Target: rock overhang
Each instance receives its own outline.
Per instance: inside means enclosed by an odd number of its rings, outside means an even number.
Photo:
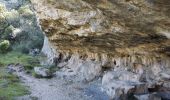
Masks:
[[[139,92],[142,93],[148,93],[147,89],[150,88],[156,89],[154,86],[161,84],[158,82],[163,81],[163,83],[168,84],[162,77],[162,73],[169,77],[170,57],[170,41],[169,37],[170,27],[170,17],[169,13],[170,5],[169,7],[170,1],[166,0],[159,1],[153,0],[87,0],[31,0],[37,12],[42,30],[44,31],[47,37],[44,45],[45,52],[52,62],[56,62],[57,66],[61,68],[60,72],[56,72],[56,75],[61,76],[71,76],[71,80],[74,78],[79,81],[91,81],[97,77],[102,76],[102,84],[109,96],[115,98],[115,93],[119,97],[126,94],[126,92],[135,93]],[[45,46],[47,44],[51,44],[50,47]],[[120,84],[119,88],[116,84]]]
[[[73,52],[75,51],[79,51],[79,49],[90,52],[97,52],[101,51],[101,53],[106,52],[112,53],[118,51],[114,54],[119,54],[119,51],[123,51],[127,52],[126,48],[134,49],[139,48],[135,53],[144,52],[154,53],[152,52],[161,53],[169,56],[169,51],[166,51],[166,49],[170,45],[170,41],[167,37],[168,35],[160,31],[164,30],[169,32],[170,29],[169,24],[170,24],[169,20],[168,9],[170,9],[167,5],[170,1],[164,0],[159,2],[152,0],[144,0],[140,1],[132,0],[123,0],[119,1],[115,0],[97,0],[93,1],[85,0],[63,0],[65,1],[59,0],[32,0],[33,4],[34,5],[40,20],[40,24],[45,32],[47,36],[53,45],[57,47],[58,50],[65,51],[69,51]],[[161,5],[167,6],[165,7]]]

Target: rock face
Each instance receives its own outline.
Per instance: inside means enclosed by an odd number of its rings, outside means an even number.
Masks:
[[[170,0],[164,0],[159,1],[155,0],[31,0],[39,18],[40,24],[48,39],[45,40],[43,52],[50,58],[49,62],[57,64],[57,66],[61,68],[61,71],[56,73],[58,75],[73,77],[79,81],[85,80],[90,81],[99,76],[103,76],[102,82],[103,86],[109,95],[113,98],[119,98],[130,93],[149,93],[149,91],[143,91],[149,89],[154,90],[154,87],[163,85],[169,87],[168,82],[170,74],[168,70],[170,66]],[[50,47],[45,44],[50,43]],[[140,89],[144,86],[143,90]],[[156,91],[158,91],[156,87]]]

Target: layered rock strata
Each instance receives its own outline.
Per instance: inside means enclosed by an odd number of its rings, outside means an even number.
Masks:
[[[112,98],[119,98],[124,95],[138,93],[138,88],[147,87],[139,92],[139,94],[144,93],[149,93],[148,89],[155,89],[156,86],[160,86],[169,88],[169,83],[170,75],[169,71],[170,63],[170,0],[164,0],[159,1],[155,0],[124,0],[31,0],[38,15],[41,27],[47,37],[45,40],[43,51],[47,56],[49,58],[48,63],[54,63],[61,68],[61,71],[57,72],[57,75],[69,77],[78,81],[90,81],[99,76],[103,77],[102,80],[103,87]],[[158,89],[154,91],[160,91]]]

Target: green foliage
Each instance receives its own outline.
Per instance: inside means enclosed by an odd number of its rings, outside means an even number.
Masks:
[[[36,17],[31,8],[28,2],[30,0],[22,0],[23,3],[20,8],[9,10],[6,9],[5,6],[0,4],[0,23],[0,41],[5,39],[9,39],[9,37],[8,37],[10,34],[14,36],[15,36],[13,40],[12,38],[11,44],[11,48],[15,50],[16,51],[20,51],[26,53],[28,53],[30,49],[34,48],[38,48],[41,49],[43,44],[43,36],[42,32],[38,26],[37,25]],[[15,30],[17,29],[21,31],[19,31]]]
[[[44,43],[43,38],[42,36],[38,37],[39,36],[35,37],[32,41],[34,43],[30,43],[29,46],[29,47],[34,48],[42,49],[41,48],[43,45],[43,41]]]
[[[11,25],[7,27],[1,37],[3,39],[7,39],[8,36],[13,33],[14,27]]]
[[[8,25],[8,24],[4,16],[0,13],[0,31],[7,27]],[[2,34],[1,32],[0,35]]]
[[[9,35],[9,34],[13,32],[14,28],[11,24],[10,26],[8,26],[5,30],[5,34]]]
[[[14,10],[4,12],[3,14],[8,22],[8,24],[13,25],[15,27],[19,27],[20,23],[19,24],[20,19],[20,15],[19,15],[18,11],[13,9]]]
[[[55,65],[51,65],[49,68],[50,73],[54,73],[60,69]]]
[[[20,49],[22,53],[27,54],[29,54],[29,49],[27,47],[23,47]]]
[[[22,42],[20,43],[16,43],[12,45],[13,49],[13,51],[20,52],[25,54],[29,54],[29,49],[30,49],[28,45],[28,43]],[[19,45],[18,46],[18,44],[19,44]],[[25,45],[24,46],[24,44],[25,44]]]
[[[43,39],[43,35],[40,33],[39,35],[35,36],[32,35],[32,36],[25,33],[22,33],[19,37],[19,34],[16,39],[17,42],[14,44],[12,46],[15,51],[19,51],[23,53],[28,54],[30,49],[32,49],[36,48],[41,49],[43,45],[43,41],[44,43]],[[29,34],[31,34],[30,32]]]
[[[26,54],[30,52],[28,51],[32,48],[41,48],[43,44],[43,35],[40,29],[37,25],[36,18],[33,12],[30,8],[29,3],[30,0],[18,0],[23,3],[19,7],[15,8],[17,9],[7,10],[5,6],[6,5],[0,4],[0,100],[13,100],[13,97],[20,96],[27,94],[28,92],[26,88],[20,84],[19,78],[15,75],[10,74],[6,72],[6,68],[3,66],[7,66],[9,64],[18,64],[18,63],[24,66],[26,70],[32,72],[32,69],[36,66],[40,66],[39,57],[34,57],[27,55]],[[10,34],[16,36],[15,39],[10,40],[6,40]],[[11,48],[9,47],[13,48],[13,51],[9,52],[6,52]],[[16,29],[18,29],[21,31],[16,31]],[[23,51],[25,54],[22,53]]]
[[[39,63],[39,58],[38,57],[34,57],[24,54],[23,54],[19,52],[9,52],[6,54],[0,54],[0,66],[7,66],[9,64],[18,64],[18,63],[22,65],[27,69],[33,69],[34,66],[39,66],[40,62]]]
[[[10,42],[7,40],[3,40],[5,41],[0,42],[0,52],[2,53],[6,53],[8,50],[10,46]]]
[[[29,93],[29,92],[26,87],[25,87],[18,82],[20,82],[18,77],[17,76],[12,74],[8,74],[5,69],[6,68],[1,67],[0,70],[0,99],[3,100],[12,100],[14,97],[19,96],[25,95]]]
[[[36,78],[42,78],[42,76],[37,74],[33,71],[32,72],[32,76]]]
[[[26,17],[30,17],[35,13],[33,13],[28,5],[20,7],[20,9],[18,11],[21,15]]]
[[[4,5],[0,3],[0,13],[5,11],[5,5]]]

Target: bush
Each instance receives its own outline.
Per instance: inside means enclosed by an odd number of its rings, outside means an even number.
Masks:
[[[29,54],[29,49],[27,47],[23,47],[22,49],[21,47],[21,52],[24,54]]]
[[[4,7],[6,6],[0,3],[0,13],[5,11],[6,8]]]
[[[15,27],[19,27],[20,26],[19,21],[20,23],[20,18],[19,14],[17,10],[10,10],[12,11],[7,11],[3,13],[5,17],[9,24],[14,26]]]
[[[18,77],[19,76],[13,75],[15,74],[10,74],[6,72],[6,68],[2,67],[0,69],[0,100],[14,100],[15,97],[26,95],[30,93],[27,89],[26,87],[21,84],[20,85],[20,81]]]
[[[1,42],[0,45],[0,51],[1,53],[5,53],[9,50],[10,44],[11,43],[7,40],[5,40]]]
[[[28,5],[26,6],[19,7],[21,8],[17,11],[20,13],[20,14],[26,17],[30,17],[33,16],[34,13],[33,13]]]
[[[12,51],[10,52],[9,52],[5,54],[0,54],[0,64],[3,66],[7,66],[9,64],[20,64],[24,66],[26,70],[27,69],[33,69],[34,66],[40,66],[39,57],[37,56],[38,57],[33,57],[29,55],[23,54],[20,52],[16,52]]]
[[[11,35],[13,33],[14,27],[11,25],[7,27],[1,37],[1,38],[6,39],[10,36],[8,35]]]
[[[32,74],[33,77],[38,78],[44,78],[42,76],[37,74],[33,71]]]
[[[4,29],[4,28],[8,26],[8,24],[5,18],[1,13],[0,15],[0,31]],[[1,32],[0,34],[2,34]]]
[[[34,48],[42,49],[41,48],[43,47],[43,42],[44,44],[43,38],[39,36],[40,37],[37,36],[33,38],[35,39],[31,41],[29,45],[29,47]]]

